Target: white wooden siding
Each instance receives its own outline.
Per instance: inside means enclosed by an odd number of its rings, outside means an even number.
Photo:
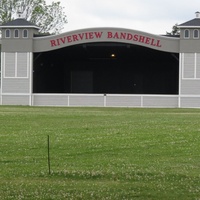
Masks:
[[[200,78],[200,53],[197,53],[196,56],[196,78]]]
[[[186,78],[184,79],[189,78],[195,78],[195,54],[193,53],[184,53],[182,57],[183,61],[182,60],[183,68],[183,79]]]
[[[198,79],[188,80],[184,79],[186,80],[182,80],[181,83],[181,94],[184,95],[188,94],[193,95],[200,95],[200,80]]]
[[[56,95],[48,94],[50,95],[46,94],[43,94],[39,95],[33,95],[32,101],[33,105],[46,106],[68,106],[68,96],[66,95]]]
[[[27,78],[28,76],[29,60],[29,54],[25,53],[17,53],[17,77],[20,77]]]
[[[12,95],[3,95],[2,98],[2,105],[29,105],[29,96],[23,95],[14,95],[10,94]]]
[[[15,71],[16,67],[15,58],[15,53],[6,53],[5,52],[3,61],[4,63],[3,62],[4,70],[4,77],[7,78],[14,77],[16,76]]]
[[[21,93],[30,93],[29,80],[29,79],[10,78],[3,78],[2,92],[3,94],[6,93],[14,93],[12,94]]]
[[[30,67],[30,61],[29,63],[30,58],[30,54],[29,52],[23,53],[19,53],[15,52],[17,53],[3,53],[4,57],[2,64],[3,63],[4,78],[28,78],[28,71]]]
[[[178,107],[178,99],[177,97],[172,95],[173,96],[164,95],[162,96],[144,96],[143,101],[143,106],[148,107]]]
[[[195,96],[197,97],[193,96],[188,97],[190,96],[186,97],[182,97],[181,99],[181,103],[180,107],[185,108],[200,108],[200,96],[198,97],[199,96]]]
[[[125,95],[107,95],[106,100],[106,106],[111,107],[109,106],[124,107],[141,107],[142,105],[142,99],[141,101],[142,97],[141,96]]]

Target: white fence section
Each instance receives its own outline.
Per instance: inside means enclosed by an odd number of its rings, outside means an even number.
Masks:
[[[32,105],[35,106],[80,106],[103,107],[162,107],[175,108],[179,107],[179,96],[177,95],[133,95],[113,94],[33,94],[32,97]]]
[[[142,95],[120,94],[41,94],[26,94],[18,93],[14,94],[4,93],[2,94],[0,88],[0,105],[18,105],[41,106],[52,106],[75,107],[117,107],[144,107],[155,108],[200,108],[200,95]]]

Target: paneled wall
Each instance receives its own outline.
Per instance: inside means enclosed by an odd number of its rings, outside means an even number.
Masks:
[[[32,53],[28,52],[23,52],[17,53],[19,52],[12,53],[2,52],[2,63],[1,61],[2,67],[1,77],[2,81],[1,91],[2,99],[2,104],[6,104],[11,105],[9,104],[24,105],[30,105],[30,98],[29,98],[32,91],[31,75],[32,71]]]

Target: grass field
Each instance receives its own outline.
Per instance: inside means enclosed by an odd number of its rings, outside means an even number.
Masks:
[[[151,109],[129,108],[66,108],[44,107],[27,107],[1,106],[0,111],[0,200],[11,199],[15,200],[24,199],[32,200],[43,199],[53,199],[58,200],[67,199],[93,199],[97,200],[110,199],[116,200],[131,199],[154,199],[185,200],[189,199],[200,200],[200,110],[196,109]],[[47,157],[47,138],[49,134],[50,140],[51,175],[49,175]]]

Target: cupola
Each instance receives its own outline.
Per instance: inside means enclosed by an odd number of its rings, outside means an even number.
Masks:
[[[200,18],[200,12],[198,11],[194,14],[196,14],[196,18]]]

